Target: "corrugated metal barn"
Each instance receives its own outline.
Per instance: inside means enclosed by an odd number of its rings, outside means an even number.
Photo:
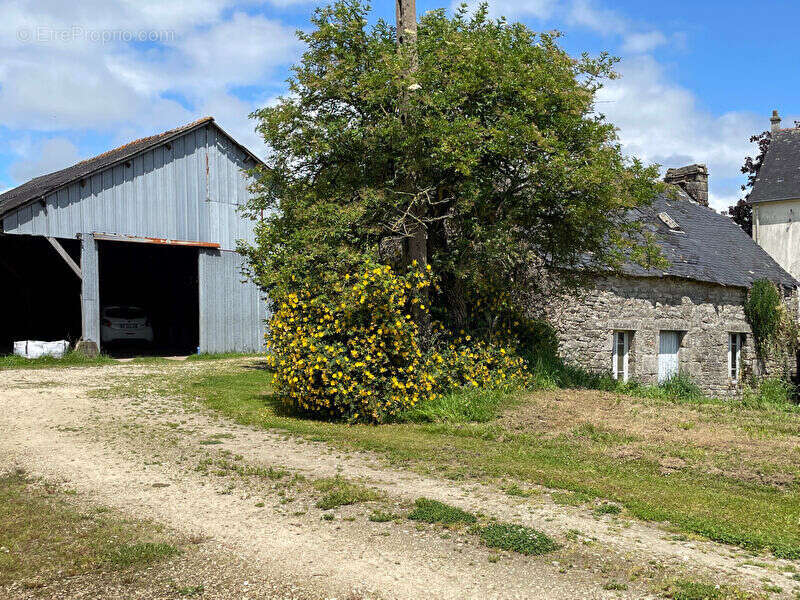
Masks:
[[[177,129],[131,143],[58,172],[42,176],[0,195],[0,307],[0,353],[10,352],[12,339],[79,339],[101,345],[100,314],[109,305],[142,307],[152,320],[155,351],[166,353],[257,351],[262,348],[267,307],[258,289],[241,275],[242,257],[235,252],[237,240],[253,240],[253,222],[237,211],[248,197],[246,170],[259,160],[208,117]]]

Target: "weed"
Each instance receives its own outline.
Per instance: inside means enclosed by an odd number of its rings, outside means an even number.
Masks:
[[[505,493],[510,496],[524,497],[529,498],[540,494],[541,492],[534,488],[523,488],[516,484],[512,484],[504,489]]]
[[[398,518],[398,515],[386,511],[376,510],[371,513],[368,517],[369,521],[382,523],[392,521]]]
[[[338,475],[336,477],[318,480],[314,483],[314,487],[320,491],[324,492],[323,496],[315,505],[322,510],[329,510],[340,506],[376,500],[382,497],[380,493],[361,484],[350,482]]]
[[[604,503],[594,509],[593,512],[596,515],[617,514],[621,513],[622,509],[619,505],[611,503]]]
[[[183,597],[193,597],[198,596],[203,594],[205,590],[203,585],[190,585],[186,586],[176,587],[175,590],[176,594]]]
[[[451,506],[441,502],[424,498],[418,498],[415,502],[415,509],[408,516],[409,519],[418,521],[448,525],[463,524],[471,524],[477,521],[476,516],[459,508]]]
[[[527,555],[542,555],[557,549],[558,545],[545,534],[529,527],[511,524],[491,524],[480,529],[480,536],[484,544],[490,547],[513,551]]]
[[[145,564],[176,555],[180,552],[177,548],[165,543],[161,543],[143,542],[145,543],[126,544],[113,548],[106,553],[105,562],[121,567],[127,567],[138,564]]]
[[[751,596],[735,588],[707,583],[688,580],[675,580],[667,585],[663,592],[664,597],[674,600],[745,600]]]
[[[603,584],[602,589],[612,591],[624,591],[628,589],[628,585],[624,583],[615,581],[610,581]]]
[[[555,504],[571,506],[580,506],[592,500],[592,496],[581,492],[573,491],[569,492],[555,492],[551,493],[552,500]]]

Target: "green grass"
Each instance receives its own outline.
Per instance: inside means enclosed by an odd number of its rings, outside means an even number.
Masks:
[[[557,549],[558,545],[544,533],[526,526],[511,524],[491,524],[481,529],[480,536],[483,543],[489,547],[512,551],[527,555],[540,555],[548,553]]]
[[[611,503],[604,503],[594,509],[593,512],[596,515],[617,514],[621,513],[622,509],[619,505]]]
[[[0,546],[8,550],[0,552],[0,585],[36,578],[39,583],[58,580],[91,572],[139,567],[176,555],[179,551],[170,541],[162,528],[144,521],[134,521],[117,516],[111,511],[82,509],[74,498],[46,485],[31,483],[21,472],[0,476]]]
[[[624,507],[630,516],[656,522],[669,522],[681,531],[754,550],[769,549],[783,558],[800,558],[800,489],[790,486],[785,488],[682,468],[665,478],[656,460],[634,456],[623,460],[608,455],[606,445],[585,437],[563,436],[550,437],[521,430],[504,429],[495,420],[484,423],[406,423],[378,426],[329,423],[292,416],[271,393],[269,372],[233,364],[216,373],[180,375],[179,370],[163,379],[163,393],[185,397],[238,422],[262,428],[280,430],[345,449],[381,453],[394,464],[430,473],[459,473],[459,477],[506,479],[523,484],[537,484],[562,491],[552,494],[555,501],[570,504],[597,498],[610,499]],[[796,435],[796,412],[776,413],[769,420],[760,413],[743,413],[762,430],[757,435]],[[692,422],[706,417],[706,408],[737,415],[745,409],[731,404],[687,401],[687,410],[698,411]],[[659,398],[653,402],[673,402]],[[135,391],[136,382],[127,384]],[[629,401],[620,395],[619,403]],[[745,441],[749,433],[740,433]]]
[[[100,366],[117,363],[114,359],[106,355],[90,358],[78,353],[70,351],[66,353],[63,357],[59,359],[51,357],[43,357],[35,359],[28,359],[14,355],[4,355],[0,356],[0,370],[11,369],[36,369],[60,367],[73,367]]]
[[[508,405],[513,396],[498,390],[470,389],[466,388],[448,393],[431,400],[427,400],[404,412],[400,417],[401,421],[413,423],[467,423],[472,422],[483,423],[496,419],[503,407]]]
[[[415,507],[413,511],[408,514],[408,518],[412,520],[446,525],[467,524],[474,524],[477,520],[476,516],[459,508],[451,506],[441,502],[424,498],[418,498],[415,502]]]
[[[677,580],[670,583],[663,592],[663,597],[675,600],[746,600],[753,597],[751,594],[732,587],[688,580]]]
[[[252,357],[263,356],[262,354],[253,354],[229,352],[227,353],[202,353],[189,355],[186,359],[188,361],[198,361],[221,360]]]
[[[393,521],[399,518],[397,514],[379,510],[371,512],[368,518],[369,521],[381,523],[386,522]]]
[[[318,490],[325,493],[315,505],[322,510],[329,510],[341,506],[377,500],[381,498],[381,494],[377,491],[360,484],[351,482],[337,475],[336,477],[323,479],[315,481],[313,485]]]

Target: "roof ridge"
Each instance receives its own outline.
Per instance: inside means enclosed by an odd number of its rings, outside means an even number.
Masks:
[[[78,162],[66,168],[69,169],[84,164],[120,151],[126,148],[134,145],[143,143],[180,132],[184,130],[189,129],[206,122],[214,122],[214,116],[206,116],[179,127],[159,133],[133,140],[122,145]]]

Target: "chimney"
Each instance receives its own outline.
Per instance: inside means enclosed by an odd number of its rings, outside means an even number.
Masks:
[[[771,131],[774,132],[778,131],[780,129],[781,119],[779,115],[777,110],[773,110],[772,115],[770,119],[771,127]]]
[[[664,179],[665,183],[677,185],[683,189],[690,197],[701,205],[708,206],[708,171],[706,165],[702,164],[693,164],[685,167],[668,169]]]

